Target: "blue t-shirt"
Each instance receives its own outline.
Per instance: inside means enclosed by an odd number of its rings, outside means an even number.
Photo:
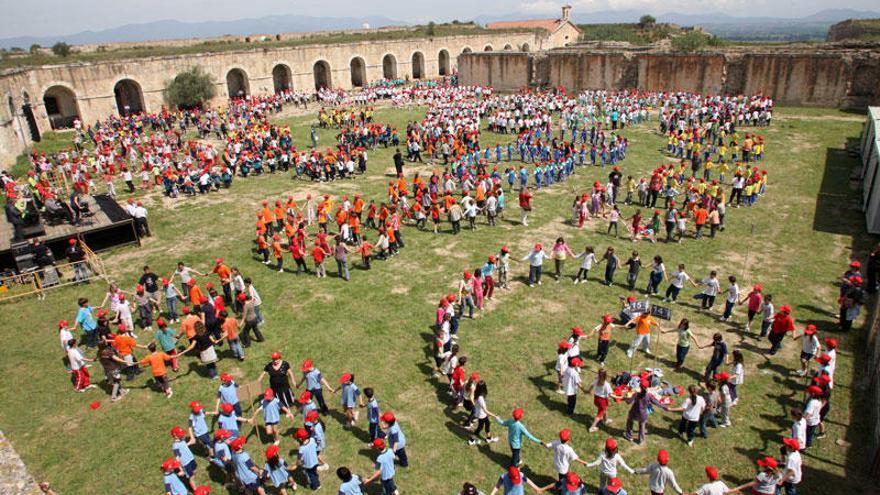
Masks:
[[[287,470],[287,464],[283,459],[279,459],[277,466],[273,468],[268,462],[264,465],[264,469],[275,487],[282,487],[288,480],[289,474]]]
[[[322,388],[321,382],[322,376],[321,372],[317,368],[313,368],[313,369],[306,373],[305,373],[304,377],[306,382],[306,389],[310,391],[313,390],[317,390]]]
[[[264,419],[267,424],[274,424],[280,422],[280,401],[275,397],[268,401],[264,399],[261,402],[261,406],[263,410]]]
[[[189,424],[192,429],[195,436],[197,437],[201,436],[209,432],[206,422],[206,418],[204,412],[200,411],[199,413],[191,413],[189,417]]]
[[[233,433],[233,437],[238,437],[239,428],[238,424],[237,417],[234,412],[233,412],[228,415],[222,414],[218,415],[218,423],[221,429],[227,430]]]
[[[380,411],[379,405],[377,399],[373,398],[368,402],[366,407],[367,411],[367,418],[369,423],[379,423]]]
[[[316,443],[312,438],[308,442],[300,446],[298,450],[298,456],[304,468],[309,469],[316,467],[319,463],[317,452]]]
[[[321,423],[317,422],[313,423],[309,422],[310,423],[305,423],[306,428],[310,431],[312,437],[316,442],[316,449],[320,451],[324,450],[325,446],[325,434],[324,429]]]
[[[188,491],[176,473],[169,474],[165,474],[163,477],[163,482],[165,487],[165,491],[174,495],[187,495]]]
[[[314,410],[317,410],[317,406],[312,402],[311,401],[301,406],[301,412],[304,418],[310,411]]]
[[[341,484],[339,490],[338,495],[362,495],[363,493],[361,489],[361,482],[360,478],[356,475],[352,475],[352,479],[349,481]]]
[[[382,481],[392,479],[395,475],[394,454],[390,449],[386,449],[386,451],[380,454],[377,458],[375,464],[376,469],[380,470],[380,474]]]
[[[233,462],[234,464],[236,477],[244,484],[252,484],[256,483],[258,479],[257,474],[250,469],[255,466],[251,458],[247,452],[243,451],[242,452],[233,454]]]
[[[214,454],[213,459],[217,465],[224,465],[224,459],[229,460],[232,458],[231,450],[227,444],[223,441],[216,441],[213,446]]]
[[[219,387],[218,392],[218,397],[222,404],[230,404],[234,406],[240,402],[237,396],[237,385],[233,381],[228,384],[223,384]]]
[[[506,473],[500,477],[498,483],[502,486],[504,495],[525,495],[525,487],[527,479],[525,475],[521,474],[521,482],[515,486],[509,476],[510,475]]]
[[[394,446],[395,442],[397,445],[396,450],[403,449],[406,445],[406,440],[405,436],[402,431],[397,422],[390,426],[387,433],[388,435],[388,446]]]
[[[76,322],[82,327],[84,331],[89,332],[95,330],[97,324],[92,315],[93,308],[90,306],[82,307],[78,310],[76,318]]]
[[[186,441],[182,440],[177,441],[173,442],[172,449],[173,453],[180,461],[181,465],[186,466],[195,459]]]
[[[360,396],[361,392],[357,385],[352,383],[343,384],[341,392],[342,402],[342,406],[345,408],[352,408],[356,407],[357,402],[357,398]]]

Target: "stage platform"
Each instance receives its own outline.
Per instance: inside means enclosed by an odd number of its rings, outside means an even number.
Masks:
[[[42,214],[39,224],[25,229],[25,240],[29,242],[39,240],[50,248],[58,262],[65,259],[64,253],[70,238],[76,237],[84,241],[92,250],[97,251],[116,246],[140,242],[134,220],[114,199],[107,195],[83,196],[88,204],[89,215],[84,217],[79,225],[75,226],[66,221],[51,226]],[[16,268],[15,256],[18,246],[12,246],[13,228],[4,215],[0,215],[0,269],[4,270]]]

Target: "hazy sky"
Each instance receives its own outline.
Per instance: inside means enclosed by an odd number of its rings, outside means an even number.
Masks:
[[[86,30],[99,30],[127,24],[169,19],[185,21],[228,20],[277,14],[293,14],[336,17],[347,16],[381,15],[397,20],[414,22],[432,20],[443,21],[455,19],[465,20],[481,15],[501,14],[519,11],[537,15],[555,15],[564,2],[549,0],[446,0],[439,2],[432,0],[222,0],[0,0],[0,10],[3,14],[0,24],[0,37],[27,35],[43,36],[71,34]],[[635,9],[656,14],[669,12],[690,13],[722,12],[735,15],[790,16],[805,16],[827,8],[850,8],[864,10],[878,10],[877,0],[838,0],[832,3],[825,0],[569,0],[577,12]]]

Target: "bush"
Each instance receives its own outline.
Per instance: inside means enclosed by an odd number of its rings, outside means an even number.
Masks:
[[[671,43],[674,50],[689,53],[699,51],[709,44],[709,37],[699,32],[688,32],[688,33],[675,37],[672,39]]]
[[[53,53],[57,56],[64,58],[68,56],[72,51],[71,47],[66,43],[62,42],[58,42],[53,45],[51,49]]]
[[[29,51],[31,54],[35,54],[39,52],[42,47],[38,44],[35,43],[30,46]]]
[[[194,67],[186,71],[179,73],[171,80],[165,83],[164,97],[169,106],[180,109],[185,108],[193,108],[201,106],[215,96],[215,87],[213,77],[209,74],[205,73],[200,67]]]
[[[651,27],[656,23],[656,18],[650,15],[644,15],[640,17],[639,22],[640,27],[644,28]]]
[[[435,24],[433,21],[429,22],[427,26],[426,31],[427,36],[433,37],[435,34]]]

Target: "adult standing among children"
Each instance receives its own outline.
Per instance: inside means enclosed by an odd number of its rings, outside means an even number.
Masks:
[[[529,261],[529,274],[528,281],[529,287],[534,287],[534,284],[541,285],[541,278],[543,265],[544,261],[551,257],[543,250],[542,244],[536,243],[532,251],[524,257],[523,257],[521,261]]]
[[[287,361],[283,360],[280,352],[274,351],[271,355],[271,361],[266,365],[256,381],[261,382],[265,376],[269,375],[269,386],[284,407],[291,408],[295,407],[291,384],[297,382],[290,365]]]
[[[680,495],[682,495],[683,491],[678,484],[674,472],[668,466],[669,458],[669,454],[667,450],[663,449],[658,452],[657,458],[657,462],[650,464],[644,468],[637,468],[634,470],[636,474],[647,474],[649,477],[648,485],[652,495],[659,495],[664,494],[667,486],[671,486],[674,491]]]

